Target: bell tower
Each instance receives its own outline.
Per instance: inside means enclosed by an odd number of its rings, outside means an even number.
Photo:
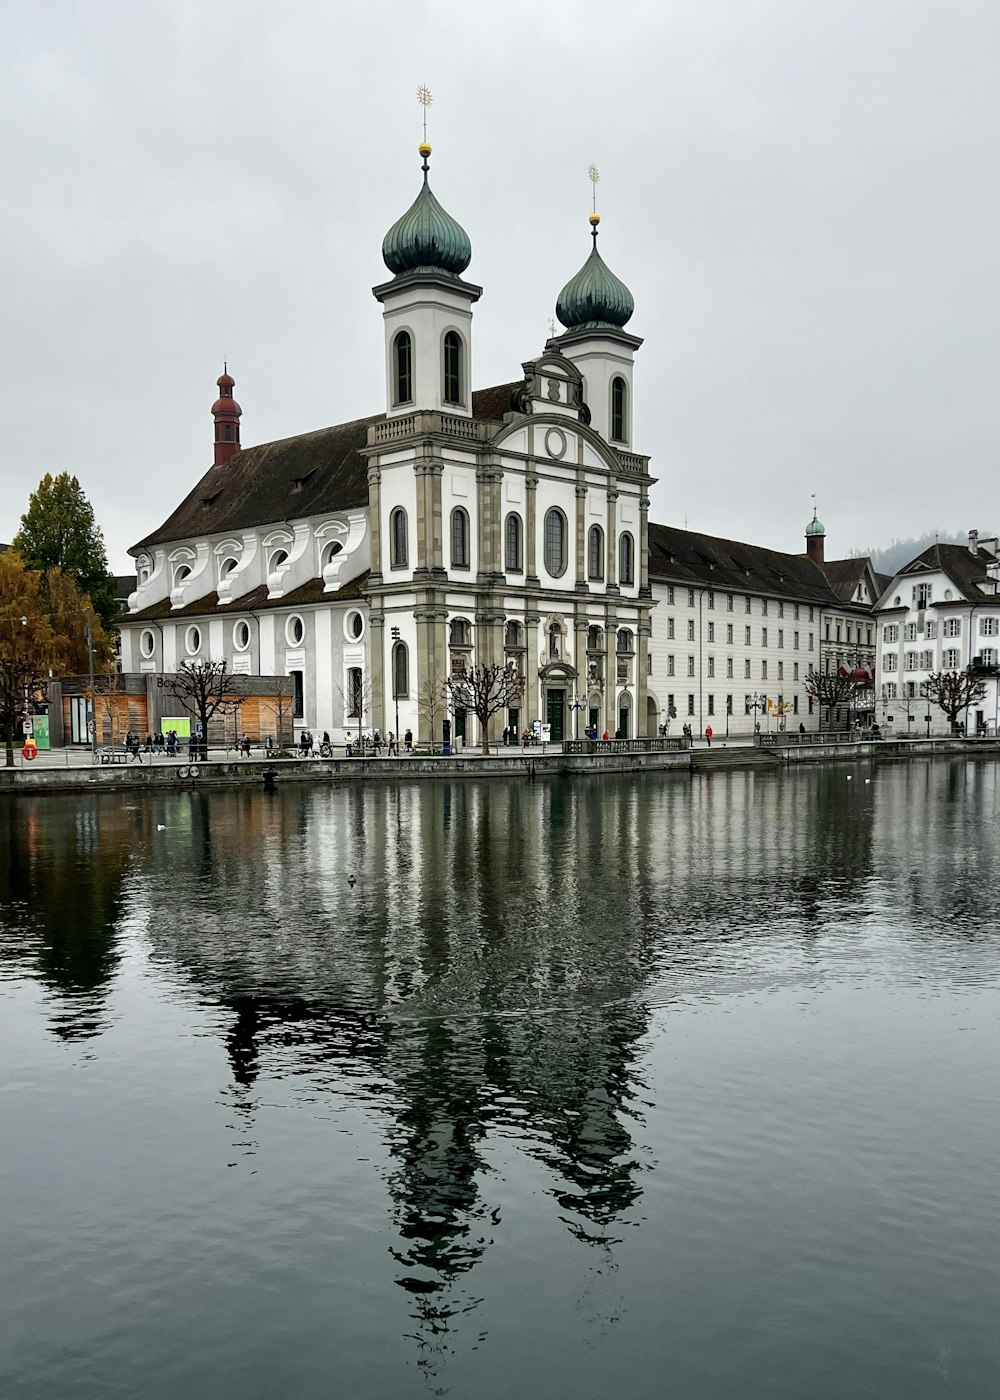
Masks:
[[[212,408],[215,426],[214,437],[214,465],[219,466],[226,462],[235,453],[240,450],[240,421],[242,409],[233,396],[235,381],[228,373],[227,365],[224,361],[224,371],[217,381],[219,396]]]

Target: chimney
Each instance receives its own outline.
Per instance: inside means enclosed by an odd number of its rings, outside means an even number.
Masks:
[[[219,396],[212,408],[215,423],[214,446],[214,465],[221,465],[240,449],[240,419],[242,411],[240,406],[233,397],[232,392],[236,382],[228,373],[227,364],[224,363],[224,371],[217,381]]]
[[[974,529],[969,531],[969,541],[968,545],[969,551],[972,555],[976,555],[978,552],[978,530]]]

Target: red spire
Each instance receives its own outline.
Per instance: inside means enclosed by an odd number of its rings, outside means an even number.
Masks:
[[[216,381],[221,394],[211,409],[215,420],[214,457],[215,465],[221,465],[240,449],[240,420],[242,409],[231,393],[236,383],[224,362],[224,372]]]

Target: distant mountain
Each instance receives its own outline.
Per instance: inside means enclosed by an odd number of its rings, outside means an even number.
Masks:
[[[958,532],[939,530],[917,537],[895,539],[886,547],[873,547],[851,551],[851,557],[863,557],[870,554],[875,569],[880,573],[891,575],[935,543],[947,543],[968,544],[968,531]],[[990,530],[980,529],[980,537],[987,538],[995,532]]]

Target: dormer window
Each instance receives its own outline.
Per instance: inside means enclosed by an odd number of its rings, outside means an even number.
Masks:
[[[461,405],[463,401],[462,394],[462,385],[463,373],[462,354],[463,348],[461,339],[457,332],[450,331],[445,334],[443,345],[443,401],[449,404]]]
[[[269,573],[273,573],[288,561],[288,554],[286,550],[282,549],[278,549],[271,557],[269,565]]]
[[[627,442],[627,386],[625,381],[621,376],[617,376],[612,380],[611,391],[611,439],[616,442]]]
[[[412,384],[412,340],[408,331],[399,331],[393,340],[392,361],[393,383],[393,406],[411,402],[413,397]]]

